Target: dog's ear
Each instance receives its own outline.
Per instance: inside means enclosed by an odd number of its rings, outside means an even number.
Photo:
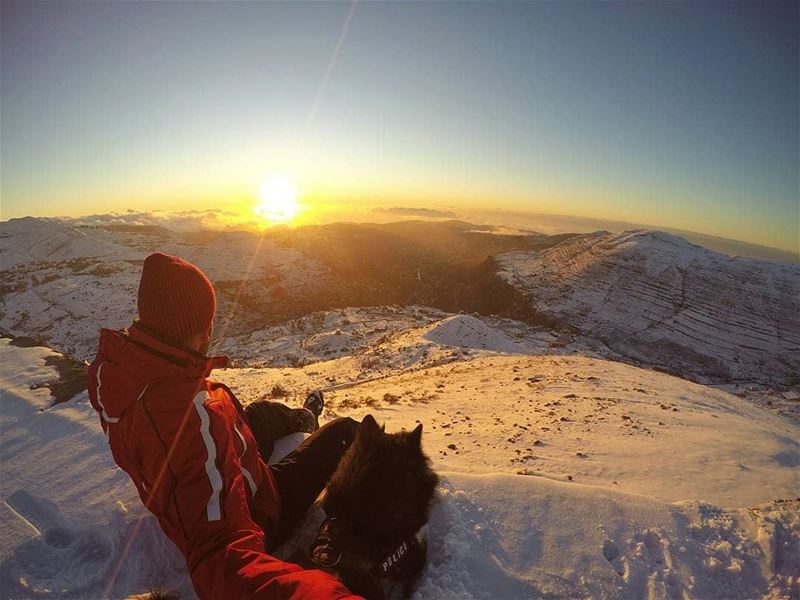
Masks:
[[[423,426],[421,422],[411,433],[411,438],[416,444],[421,445],[422,434]]]
[[[376,436],[381,433],[381,429],[372,415],[368,413],[362,420],[358,428],[358,435],[367,437]]]

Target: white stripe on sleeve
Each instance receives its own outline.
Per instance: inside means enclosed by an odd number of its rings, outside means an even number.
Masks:
[[[203,404],[206,397],[206,391],[198,393],[194,399],[194,404],[200,420],[200,432],[204,442],[207,452],[207,459],[205,465],[205,470],[212,488],[212,492],[207,505],[207,517],[209,521],[216,521],[221,519],[220,500],[220,494],[223,484],[221,475],[216,466],[216,447],[210,431],[210,417],[207,409]]]
[[[240,462],[241,471],[248,484],[251,493],[251,497],[256,494],[257,488],[253,477],[249,470],[243,466]],[[245,440],[242,434],[234,423],[234,430],[239,437],[241,441],[243,446],[243,450],[240,456],[240,460],[244,455],[247,449],[247,445]]]
[[[96,382],[97,386],[96,388],[97,402],[101,409],[101,414],[104,420],[108,423],[117,423],[119,420],[119,418],[113,418],[108,415],[105,408],[101,398],[101,389],[102,385],[101,380],[101,373],[103,368],[106,363],[101,363],[97,370],[96,375]]]

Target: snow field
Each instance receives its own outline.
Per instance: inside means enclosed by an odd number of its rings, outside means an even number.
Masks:
[[[328,391],[326,416],[373,414],[392,431],[425,423],[424,445],[442,479],[440,497],[431,513],[429,563],[415,598],[485,597],[710,598],[788,597],[796,590],[800,541],[797,501],[778,502],[795,494],[797,457],[796,426],[730,395],[658,373],[593,358],[519,356],[482,352],[477,356]],[[1,438],[3,521],[0,580],[11,597],[117,598],[162,586],[192,597],[182,560],[141,505],[126,475],[114,466],[96,417],[84,395],[49,410],[41,389],[28,389],[57,375],[42,363],[49,350],[2,344],[3,365],[18,376],[3,378]],[[275,381],[289,388],[324,383],[324,363],[296,369],[227,369],[217,374],[249,400],[246,390],[268,389]],[[720,460],[694,465],[698,457],[710,452]],[[735,495],[725,488],[737,477]],[[654,430],[656,417],[665,425]]]
[[[668,502],[698,499],[733,508],[797,495],[797,467],[800,463],[799,426],[730,394],[664,374],[599,359],[569,356],[486,355],[327,390],[325,417],[373,415],[390,430],[424,425],[426,450],[437,470],[453,470],[466,473],[513,473],[607,487],[655,497]],[[278,383],[290,393],[289,402],[301,403],[306,390],[327,385],[326,362],[301,369],[223,370],[217,376],[232,387],[243,402],[251,401]]]
[[[595,358],[561,356],[484,355],[328,390],[326,416],[348,415],[359,419],[370,412],[391,431],[424,423],[424,445],[443,481],[429,524],[429,563],[415,598],[591,597],[596,598],[785,598],[797,594],[800,574],[800,502],[795,500],[800,449],[797,425],[732,395],[660,373]],[[278,380],[289,389],[325,386],[325,362],[302,369],[229,370],[220,375],[245,396]]]
[[[429,521],[429,563],[414,598],[650,598],[785,598],[797,593],[800,582],[800,501],[769,503],[748,509],[726,510],[701,502],[672,504],[606,489],[510,475],[469,475],[461,473],[444,473],[441,498]]]

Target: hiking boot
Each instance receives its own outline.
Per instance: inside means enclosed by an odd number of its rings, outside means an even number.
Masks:
[[[321,415],[324,405],[323,394],[321,390],[314,390],[308,394],[304,403],[303,407],[309,410],[317,418]]]
[[[314,390],[307,396],[302,408],[295,410],[301,422],[300,432],[313,433],[319,428],[318,418],[322,412],[324,406],[323,393],[319,390]]]

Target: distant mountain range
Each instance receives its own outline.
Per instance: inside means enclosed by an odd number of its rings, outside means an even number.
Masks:
[[[0,329],[10,334],[34,337],[82,360],[92,356],[99,327],[127,327],[135,313],[136,288],[142,259],[155,250],[177,254],[198,263],[214,281],[221,301],[216,332],[230,349],[227,337],[237,339],[317,312],[349,307],[424,305],[437,309],[444,315],[462,312],[508,319],[553,332],[564,340],[579,339],[602,345],[617,359],[653,367],[709,383],[753,382],[788,387],[800,385],[800,266],[723,255],[692,244],[675,235],[653,231],[549,235],[533,233],[512,234],[460,221],[408,221],[386,224],[336,224],[276,230],[262,234],[225,231],[185,232],[152,225],[113,224],[75,226],[57,219],[24,218],[3,222],[0,235]]]
[[[663,227],[634,222],[576,216],[503,210],[469,212],[460,218],[467,220],[512,228],[533,230],[544,233],[557,234],[566,232],[581,233],[590,233],[600,230],[606,230],[613,233],[620,233],[633,230],[659,230],[679,236],[691,242],[712,250],[733,256],[796,264],[800,263],[800,239],[796,239],[794,249],[787,250],[759,244],[687,230]]]

